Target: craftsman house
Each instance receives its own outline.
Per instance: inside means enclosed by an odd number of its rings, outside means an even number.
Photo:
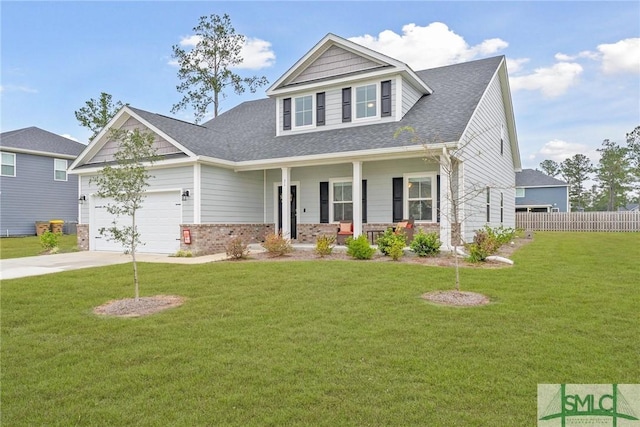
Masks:
[[[0,184],[0,231],[3,237],[31,235],[36,235],[36,222],[47,223],[51,220],[62,220],[65,224],[64,231],[75,233],[70,227],[76,224],[78,219],[78,177],[67,174],[67,168],[86,147],[85,145],[61,136],[36,127],[30,127],[1,133],[0,135],[1,165]]]
[[[102,238],[97,230],[113,222],[104,208],[109,201],[98,199],[90,180],[111,157],[118,144],[110,139],[108,128],[146,129],[156,134],[155,146],[161,158],[150,169],[153,176],[137,222],[145,244],[139,251],[169,253],[185,248],[200,253],[221,252],[232,236],[241,236],[247,241],[261,241],[266,233],[280,232],[295,241],[313,243],[320,234],[335,234],[339,221],[352,221],[354,236],[386,228],[404,219],[413,218],[416,228],[438,231],[446,247],[452,240],[451,190],[459,197],[461,231],[466,241],[483,225],[515,227],[515,172],[520,170],[520,159],[505,58],[496,57],[416,72],[399,61],[329,33],[269,88],[265,99],[245,102],[200,126],[128,106],[123,107],[73,164],[70,172],[80,176],[79,189],[88,202],[80,205],[79,246],[89,250],[121,250],[116,244]],[[399,128],[411,127],[420,140],[407,133],[395,136]],[[454,162],[453,171],[443,166],[445,160]]]

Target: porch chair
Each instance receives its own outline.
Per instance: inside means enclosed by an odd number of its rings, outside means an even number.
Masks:
[[[414,220],[415,219],[411,218],[406,220],[399,221],[393,231],[395,234],[404,233],[406,240],[406,244],[410,244],[413,240],[414,232]]]
[[[338,230],[337,228],[336,243],[338,245],[345,245],[348,237],[353,236],[353,223],[350,221],[340,221]]]

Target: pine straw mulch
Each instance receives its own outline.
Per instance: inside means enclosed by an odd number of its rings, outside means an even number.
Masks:
[[[150,297],[140,297],[137,301],[133,298],[110,301],[94,309],[94,313],[98,315],[118,317],[139,317],[149,315],[182,305],[186,299],[180,296],[164,295],[158,295]],[[237,260],[230,260],[230,262],[275,262],[313,260],[318,261],[354,260],[343,251],[335,251],[331,254],[320,258],[313,250],[304,250],[298,249],[284,256],[274,258],[265,252],[259,252],[251,253],[248,258]],[[490,303],[489,298],[481,294],[470,292],[449,290],[445,291],[435,291],[423,294],[422,298],[436,304],[450,306],[467,307],[483,305]],[[395,261],[377,251],[373,259],[359,262],[394,262],[419,264],[432,266],[451,267],[455,266],[455,257],[449,253],[442,253],[433,257],[418,257],[410,253]],[[481,263],[471,263],[458,257],[459,266],[465,268],[509,268],[509,264],[493,261],[489,261]],[[503,246],[496,255],[507,258],[518,249],[532,240],[517,237],[512,244]]]

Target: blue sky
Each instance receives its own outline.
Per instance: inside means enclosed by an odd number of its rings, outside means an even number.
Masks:
[[[73,113],[102,92],[138,108],[171,116],[170,108],[179,101],[177,69],[171,62],[171,45],[187,43],[200,16],[228,13],[237,32],[248,37],[245,68],[236,70],[241,75],[265,75],[272,84],[328,32],[350,39],[408,63],[415,70],[498,55],[507,57],[523,167],[535,167],[547,157],[559,161],[578,152],[597,160],[597,149],[605,138],[623,143],[626,134],[640,124],[640,1],[614,2],[541,1],[441,2],[435,1],[263,2],[1,2],[0,131],[35,126],[85,142],[91,133],[79,125]],[[225,111],[246,100],[264,98],[264,87],[255,94],[240,96],[229,93],[220,110]],[[192,122],[190,110],[175,116]]]

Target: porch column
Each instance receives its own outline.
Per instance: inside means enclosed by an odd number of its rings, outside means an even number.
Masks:
[[[290,200],[290,168],[281,168],[282,174],[282,196],[279,202],[281,204],[282,220],[282,228],[283,229],[279,230],[284,238],[290,238],[291,223]],[[276,219],[276,226],[277,224],[277,217]]]
[[[356,238],[362,234],[362,166],[362,162],[354,160],[353,165],[352,199],[353,201],[353,226],[354,238]]]
[[[442,245],[442,249],[449,251],[453,250],[451,243],[452,232],[451,227],[451,222],[453,221],[451,207],[450,183],[452,178],[450,175],[452,171],[451,164],[451,160],[448,154],[443,148],[443,153],[440,157],[440,238]]]

